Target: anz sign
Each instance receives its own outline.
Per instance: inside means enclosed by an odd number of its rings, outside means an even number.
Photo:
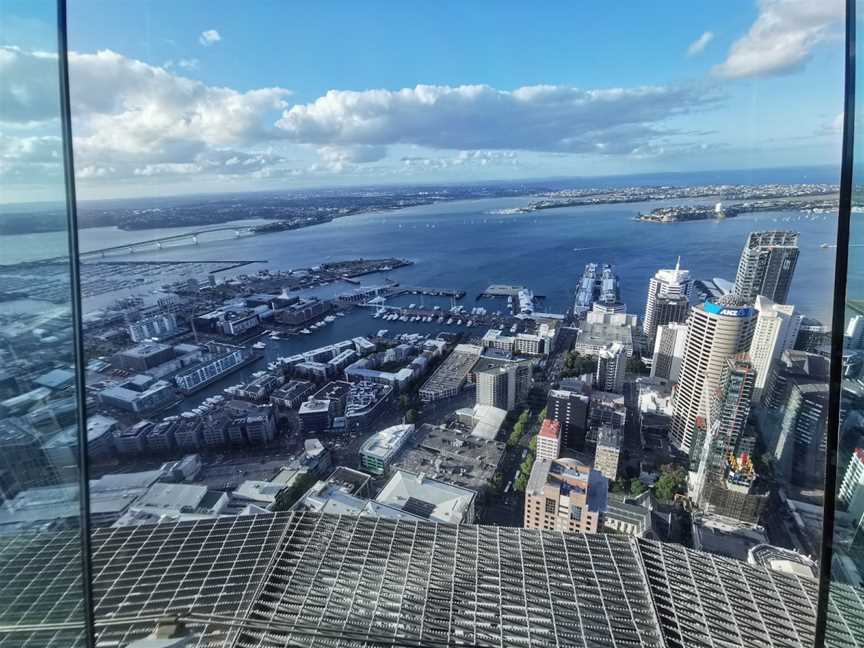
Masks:
[[[742,318],[752,316],[754,312],[754,309],[750,307],[734,308],[725,307],[711,302],[704,302],[704,310],[709,313],[721,315],[721,316],[736,317]]]

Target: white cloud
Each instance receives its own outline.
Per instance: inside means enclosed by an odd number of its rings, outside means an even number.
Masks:
[[[518,164],[517,151],[634,156],[638,152],[672,145],[693,135],[672,130],[669,118],[712,107],[718,99],[712,91],[694,87],[646,87],[585,90],[566,86],[542,85],[503,90],[485,86],[420,86],[400,90],[332,91],[308,104],[290,105],[290,91],[279,87],[242,90],[204,84],[178,72],[191,64],[179,59],[159,67],[107,50],[91,53],[70,52],[69,60],[77,171],[84,186],[101,181],[166,182],[192,183],[194,178],[285,178],[311,174],[354,173],[367,176],[401,172],[407,169],[510,168]],[[12,48],[0,48],[0,95],[8,121],[0,124],[0,137],[20,140],[15,150],[0,140],[0,162],[3,175],[34,179],[40,174],[60,172],[59,160],[30,161],[40,144],[34,138],[57,133],[55,85],[39,83],[56,75],[56,56]],[[418,147],[417,158],[387,157],[391,146],[398,152],[407,145]]]
[[[189,71],[194,71],[198,69],[200,65],[200,60],[195,58],[187,59],[182,59],[170,60],[166,61],[163,67],[169,70],[173,68],[178,68]]]
[[[760,77],[794,72],[806,63],[817,46],[830,40],[842,37],[842,23],[845,16],[845,0],[760,0],[758,17],[746,34],[733,44],[725,61],[711,70],[715,75],[724,78]]]
[[[820,136],[835,136],[843,134],[844,118],[844,114],[842,111],[829,121],[822,123],[815,132],[814,134]]]
[[[315,170],[328,169],[332,171],[341,173],[350,165],[367,163],[379,161],[386,157],[387,151],[386,147],[370,145],[361,145],[348,147],[328,146],[318,147],[317,152],[321,161],[315,166]]]
[[[76,169],[76,178],[84,180],[102,178],[108,178],[116,173],[116,169],[112,167],[94,165],[90,165],[82,168]]]
[[[249,152],[284,136],[272,123],[287,105],[288,90],[281,88],[263,88],[242,92],[223,87],[211,86],[173,73],[163,67],[153,66],[107,50],[93,54],[69,53],[70,84],[78,176],[85,180],[198,172],[212,174],[253,174],[270,164],[285,164],[284,158],[275,154]],[[59,151],[59,138],[40,140],[36,133],[58,132],[56,84],[45,84],[43,80],[56,78],[56,56],[10,48],[0,48],[0,99],[4,104],[4,123],[0,124],[0,160],[8,177],[14,166],[34,171],[32,157],[38,147],[44,148],[50,140]],[[41,165],[52,163],[59,169],[59,158]]]
[[[691,57],[702,53],[715,37],[712,31],[706,31],[688,46],[687,52],[687,56]]]
[[[0,117],[6,123],[24,124],[59,118],[59,94],[57,88],[57,54],[36,51],[31,52],[10,46],[0,46],[0,104],[3,108]]]
[[[507,165],[508,166],[519,166],[518,155],[512,151],[492,151],[478,150],[468,151],[462,150],[454,157],[439,157],[405,156],[400,160],[404,168],[410,169],[437,170],[455,169],[461,167],[486,167]]]
[[[135,168],[133,172],[136,176],[173,175],[184,175],[200,173],[203,169],[200,165],[192,163],[161,163],[157,164],[149,164],[142,167]]]
[[[526,150],[577,153],[626,153],[637,147],[669,134],[661,125],[668,118],[704,108],[714,102],[715,97],[703,90],[693,88],[649,87],[584,90],[572,87],[547,85],[522,87],[509,92],[484,85],[448,86],[419,85],[401,90],[330,91],[312,103],[291,106],[277,123],[291,141],[328,146],[384,146],[394,144],[413,144],[434,149],[475,150]]]
[[[203,46],[207,47],[221,41],[222,39],[220,34],[217,30],[213,29],[209,29],[202,32],[199,37],[199,43]]]
[[[0,177],[9,182],[16,181],[37,182],[42,178],[57,178],[61,172],[62,144],[60,137],[51,135],[38,136],[34,135],[19,135],[11,136],[0,133]]]

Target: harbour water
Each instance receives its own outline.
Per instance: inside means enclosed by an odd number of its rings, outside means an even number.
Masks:
[[[507,310],[505,300],[474,300],[489,284],[520,284],[545,297],[540,309],[563,313],[572,303],[575,286],[587,262],[613,263],[621,281],[622,296],[630,312],[642,315],[648,281],[658,268],[673,266],[678,256],[694,278],[734,278],[741,249],[749,232],[762,229],[792,229],[799,232],[801,252],[789,300],[804,314],[830,322],[835,248],[822,246],[835,242],[836,215],[793,212],[763,212],[719,221],[698,221],[666,225],[637,221],[637,213],[674,202],[641,203],[552,209],[528,213],[502,214],[494,212],[527,204],[525,197],[450,202],[382,213],[355,215],[305,229],[237,238],[230,237],[129,255],[111,256],[111,260],[207,261],[261,259],[268,263],[248,265],[233,272],[251,273],[263,268],[286,269],[313,266],[324,262],[355,258],[400,257],[412,260],[414,264],[385,274],[402,285],[463,289],[468,293],[459,303],[469,309],[479,304],[490,310]],[[267,344],[264,358],[201,392],[185,403],[187,407],[231,384],[239,383],[280,355],[290,355],[347,338],[386,329],[392,334],[410,332],[433,334],[443,330],[465,330],[435,322],[390,322],[372,318],[372,309],[357,309],[310,333],[276,341],[263,337]],[[86,250],[156,238],[169,230],[124,231],[102,228],[81,230],[81,249]],[[354,288],[348,283],[327,285],[306,292],[327,298]],[[38,234],[29,238],[45,252],[51,248],[46,241],[57,234]],[[423,304],[449,307],[450,299],[426,297]],[[360,278],[365,285],[382,283],[385,275],[373,274]],[[406,294],[393,304],[420,303],[420,296]],[[104,306],[106,296],[85,306],[85,311]],[[853,257],[852,272],[861,272]],[[155,298],[151,285],[145,296]]]
[[[264,235],[208,241],[133,255],[135,260],[184,260],[263,259],[269,268],[286,269],[351,258],[397,256],[414,260],[414,265],[388,273],[388,277],[405,285],[463,288],[470,302],[491,283],[521,284],[546,297],[544,309],[561,312],[571,303],[575,284],[586,263],[594,261],[612,263],[620,277],[623,297],[631,312],[642,314],[648,280],[659,267],[673,267],[677,256],[694,277],[734,279],[740,252],[748,233],[760,229],[793,229],[800,232],[801,253],[790,297],[805,314],[824,319],[830,315],[831,296],[825,284],[833,274],[835,249],[820,246],[835,241],[836,217],[830,214],[806,214],[794,211],[757,213],[719,221],[702,221],[665,225],[635,221],[636,214],[668,202],[564,208],[517,214],[498,214],[490,212],[526,204],[524,197],[453,202],[410,208],[398,211],[351,216],[309,228]],[[118,232],[116,244],[157,237],[161,230]],[[93,249],[93,230],[81,231],[82,249]],[[364,276],[364,284],[383,282],[383,275]],[[349,286],[326,286],[327,293],[351,290]],[[110,244],[105,232],[99,231],[99,244]],[[264,266],[256,264],[240,269],[250,273]]]

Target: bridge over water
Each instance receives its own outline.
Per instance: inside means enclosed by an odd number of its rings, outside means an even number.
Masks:
[[[79,253],[81,260],[100,258],[113,254],[130,254],[150,250],[161,250],[165,244],[187,241],[194,245],[198,244],[202,238],[215,233],[233,231],[236,237],[253,234],[254,225],[246,225],[242,226],[220,227],[190,231],[132,243],[113,246]]]

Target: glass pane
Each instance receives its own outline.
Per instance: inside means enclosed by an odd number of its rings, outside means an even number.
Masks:
[[[864,158],[864,123],[860,93],[864,78],[860,62],[854,69],[857,90],[853,130],[855,134],[852,163],[851,213],[849,223],[848,262],[843,341],[843,373],[840,403],[840,427],[837,439],[834,530],[828,608],[826,612],[826,640],[841,644],[860,643],[864,638],[864,627],[859,623],[850,625],[844,622],[850,610],[855,610],[856,620],[861,620],[862,588],[864,584],[864,555],[862,542],[864,527],[864,474],[864,374],[860,365],[864,351],[864,259],[861,252],[864,241],[861,212],[864,207],[864,184],[861,171]],[[862,7],[860,2],[856,2],[855,28],[858,34],[855,46],[857,51],[861,50]]]
[[[156,626],[129,615],[181,614],[187,631],[202,643],[222,637],[226,615],[237,621],[235,646],[392,641],[550,645],[552,634],[578,645],[811,645],[814,639],[821,536],[840,153],[839,114],[843,107],[842,5],[738,0],[708,8],[702,3],[655,3],[621,12],[562,1],[538,8],[515,4],[442,3],[431,8],[393,3],[377,13],[361,5],[78,2],[70,14],[71,87],[77,163],[96,585],[104,642],[139,640]]]
[[[71,299],[69,234],[63,161],[56,2],[41,0],[30,2],[0,1],[0,287],[0,626],[0,646],[85,646],[85,615],[81,552],[79,436]]]

